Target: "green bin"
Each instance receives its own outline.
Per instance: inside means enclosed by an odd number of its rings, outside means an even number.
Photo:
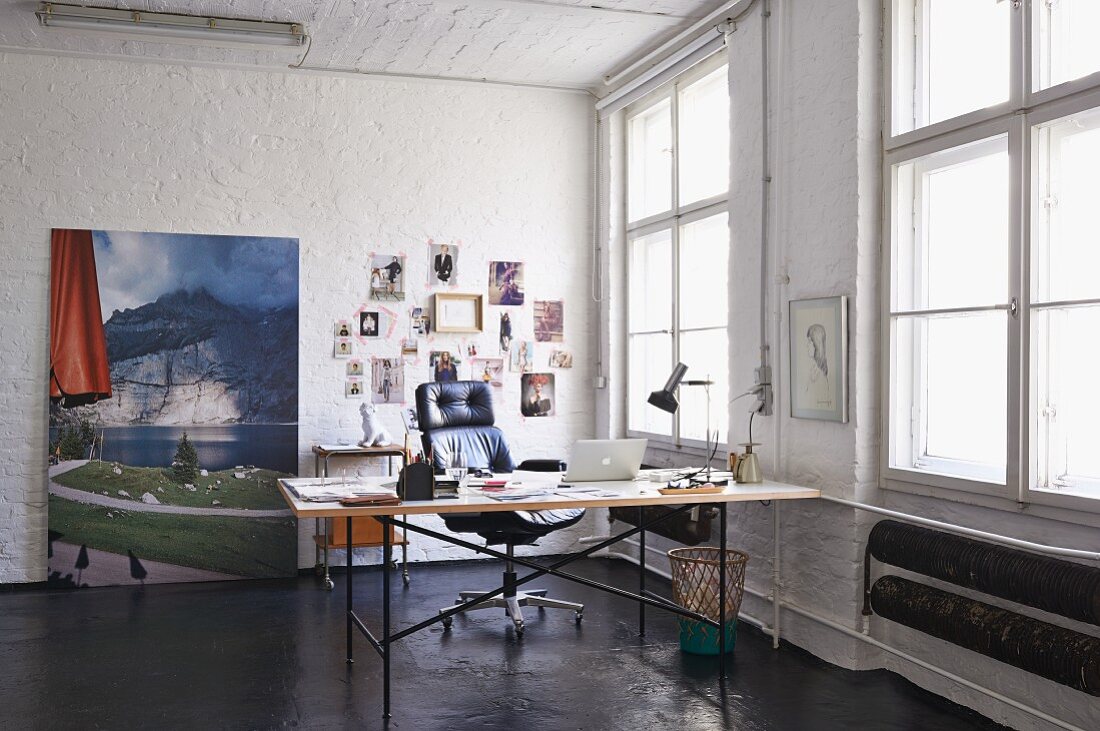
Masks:
[[[720,549],[711,547],[687,547],[668,551],[672,572],[673,599],[681,606],[718,622],[720,616],[719,609]],[[737,616],[743,596],[745,571],[749,556],[743,552],[726,549],[726,591],[724,612],[721,613],[727,653],[733,651],[736,639]],[[719,653],[719,629],[685,617],[679,617],[681,650],[692,654],[715,655]]]

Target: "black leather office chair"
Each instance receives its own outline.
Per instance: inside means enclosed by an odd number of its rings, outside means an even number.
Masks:
[[[444,470],[449,456],[457,449],[462,452],[470,469],[488,469],[495,473],[511,473],[516,468],[503,433],[495,426],[491,390],[488,384],[480,381],[423,383],[415,390],[418,419],[426,454],[430,454],[436,472]],[[551,532],[574,525],[584,516],[584,509],[444,514],[442,518],[450,531],[477,534],[486,540],[486,545],[505,544],[508,557],[504,572],[504,583],[509,584],[516,579],[512,558],[515,545],[529,545]],[[545,597],[545,590],[518,591],[512,587],[502,595],[470,607],[467,611],[489,608],[504,608],[519,635],[525,630],[521,607],[557,608],[573,610],[578,624],[583,616],[584,605]],[[529,460],[520,464],[518,469],[536,471],[564,471],[565,464],[557,460]],[[480,595],[485,591],[461,591],[458,598],[458,603]],[[443,621],[445,630],[451,628],[451,617]]]

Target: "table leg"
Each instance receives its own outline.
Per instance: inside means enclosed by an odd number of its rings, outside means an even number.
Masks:
[[[352,566],[353,562],[352,549],[352,517],[347,517],[346,522],[347,541],[346,578],[346,660],[348,664],[353,663],[352,635],[353,627],[352,615],[353,609],[352,586]]]
[[[383,718],[390,718],[390,656],[391,652],[390,641],[390,580],[392,547],[390,537],[390,525],[383,524],[383,574],[382,578],[383,610],[382,652],[383,662]]]
[[[314,461],[314,472],[315,478],[320,476],[320,457],[315,452]],[[320,548],[315,542],[315,573],[317,573],[320,566]],[[321,519],[315,519],[315,535],[320,535],[320,529]]]
[[[324,525],[323,542],[324,546],[323,551],[323,556],[324,560],[323,565],[323,579],[325,587],[330,590],[335,587],[330,575],[329,550],[329,537],[333,535],[333,518],[322,519]]]
[[[722,502],[720,512],[720,529],[719,546],[720,552],[719,575],[719,675],[720,683],[726,679],[726,624],[725,620],[727,563],[726,559],[727,545],[727,516],[726,503]]]
[[[639,534],[639,595],[645,595],[646,589],[646,556],[647,552],[646,547],[646,530],[641,530]],[[645,616],[646,604],[639,602],[639,636],[645,636]],[[638,506],[637,510],[638,526],[644,525],[644,511],[642,506]]]

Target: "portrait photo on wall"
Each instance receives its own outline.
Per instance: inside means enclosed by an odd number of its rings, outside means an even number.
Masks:
[[[54,229],[51,238],[48,436],[48,542],[42,546],[50,586],[69,588],[294,576],[297,572],[297,524],[277,489],[276,480],[298,473],[299,240],[259,237]]]
[[[347,398],[361,398],[363,395],[363,379],[360,377],[347,377],[345,384],[345,394]]]
[[[492,261],[489,266],[489,304],[501,306],[518,306],[524,304],[523,262]]]
[[[429,284],[435,286],[453,286],[456,282],[459,250],[457,245],[446,243],[437,244],[429,241]]]
[[[437,382],[458,381],[458,376],[457,368],[459,361],[454,357],[450,351],[431,351],[429,358],[429,363],[432,373],[432,380]]]
[[[370,268],[370,299],[375,300],[403,301],[405,297],[405,259],[403,255],[376,254],[371,257]]]
[[[504,360],[498,357],[480,357],[471,359],[471,380],[479,380],[496,388],[501,388],[503,384]]]
[[[334,348],[334,355],[338,358],[350,358],[353,353],[353,346],[351,338],[339,337],[335,339]]]
[[[400,358],[387,358],[371,357],[371,394],[372,402],[378,404],[401,404],[405,402],[404,391],[404,361]]]
[[[511,349],[511,357],[510,362],[512,372],[527,373],[533,371],[533,362],[535,345],[533,341],[521,341],[514,342]]]
[[[380,314],[376,311],[365,311],[359,313],[360,324],[359,335],[362,337],[378,337],[380,333]]]
[[[346,376],[360,376],[364,375],[363,364],[362,359],[354,358],[348,361],[346,365]]]
[[[563,350],[555,350],[551,352],[549,364],[552,368],[568,369],[573,367],[573,356],[572,352]]]
[[[334,337],[340,338],[343,337],[351,337],[352,334],[350,320],[343,319],[336,321],[334,329]]]
[[[539,342],[562,342],[564,325],[563,304],[562,300],[553,300],[545,301],[535,300],[534,305],[535,340]]]
[[[553,416],[555,407],[555,378],[554,374],[534,373],[521,375],[521,412],[524,417],[538,417]]]
[[[791,417],[832,421],[846,423],[848,419],[847,404],[847,296],[789,301],[789,312]]]
[[[513,335],[512,332],[512,322],[510,314],[507,312],[500,313],[499,330],[499,350],[501,355],[508,355],[511,348]]]

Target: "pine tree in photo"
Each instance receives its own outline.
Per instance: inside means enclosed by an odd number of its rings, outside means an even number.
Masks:
[[[59,440],[60,460],[76,460],[83,459],[85,455],[85,448],[78,430],[74,429],[67,429],[63,428]]]
[[[198,475],[199,465],[197,452],[185,431],[178,443],[172,467],[175,477],[181,481],[192,480]]]

